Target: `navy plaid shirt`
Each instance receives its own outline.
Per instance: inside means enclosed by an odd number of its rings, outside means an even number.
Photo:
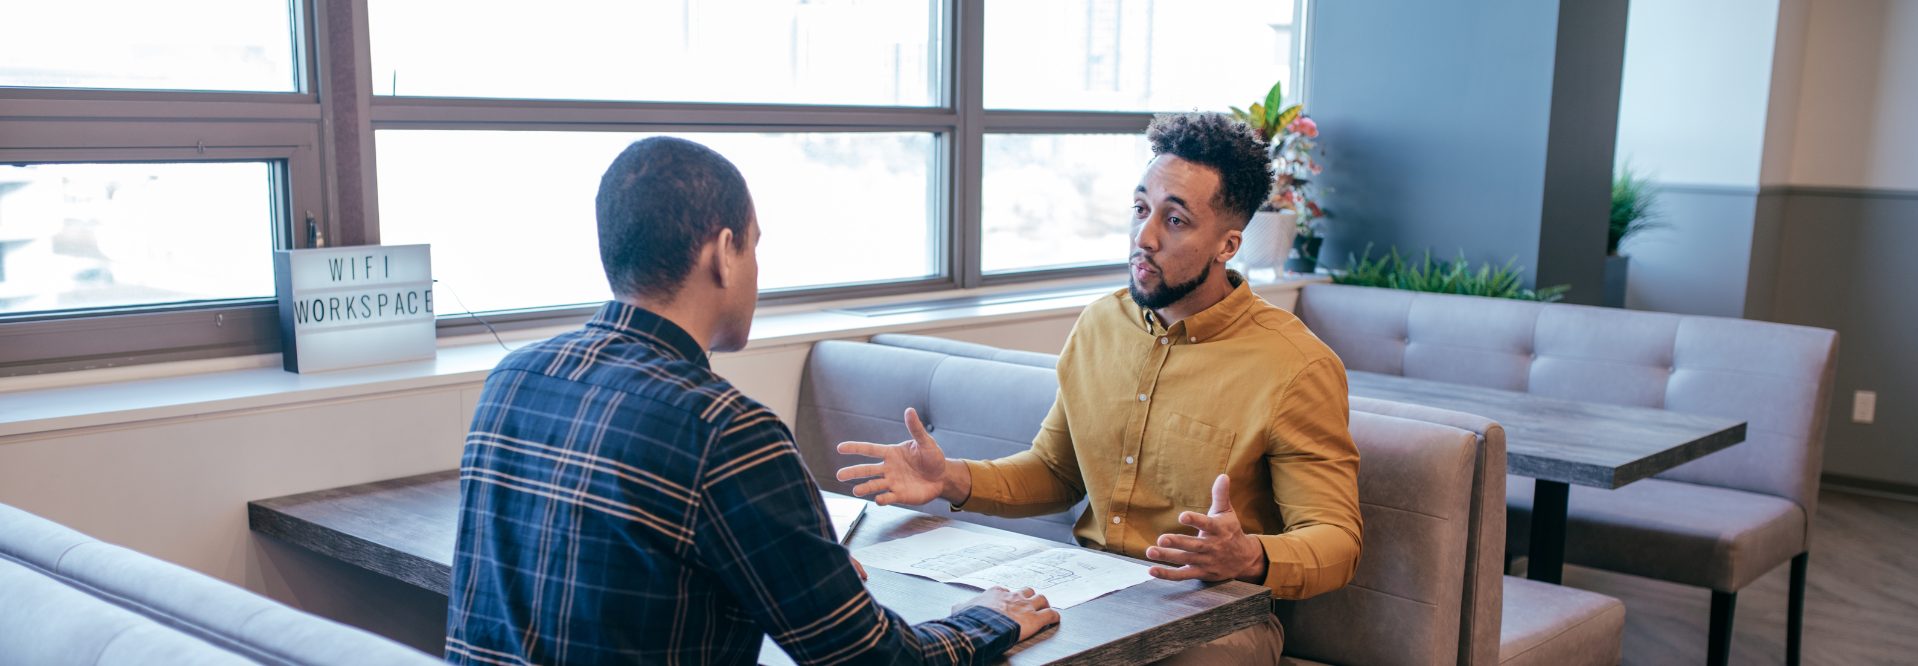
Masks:
[[[751,664],[767,633],[801,664],[968,664],[994,659],[1017,640],[1019,627],[1001,612],[973,607],[946,619],[912,626],[872,600],[834,537],[820,497],[787,429],[769,409],[742,394],[710,370],[701,348],[682,328],[644,309],[610,301],[583,329],[513,352],[488,376],[466,444],[461,469],[461,518],[451,578],[446,658],[458,664]]]

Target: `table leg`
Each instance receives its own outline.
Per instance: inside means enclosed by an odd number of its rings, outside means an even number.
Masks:
[[[1561,584],[1564,558],[1569,489],[1568,483],[1537,479],[1535,483],[1529,545],[1528,579],[1555,584]]]

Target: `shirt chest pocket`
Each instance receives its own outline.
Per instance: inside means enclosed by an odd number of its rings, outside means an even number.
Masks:
[[[1176,507],[1204,512],[1210,506],[1212,485],[1219,474],[1225,473],[1235,436],[1234,432],[1207,424],[1180,414],[1169,414],[1162,426],[1155,429],[1154,445],[1157,490]]]

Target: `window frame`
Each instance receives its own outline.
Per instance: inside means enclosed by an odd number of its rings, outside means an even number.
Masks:
[[[931,107],[817,106],[813,105],[546,100],[373,95],[368,0],[292,0],[297,93],[269,93],[31,88],[0,89],[0,162],[277,160],[286,186],[275,229],[276,249],[307,247],[303,221],[311,214],[328,247],[380,243],[375,133],[392,129],[662,132],[929,132],[936,135],[933,186],[939,274],[924,278],[763,291],[758,303],[767,306],[966,289],[1124,273],[1124,262],[983,275],[981,199],[983,141],[986,133],[1143,134],[1154,114],[1139,112],[988,110],[983,107],[985,0],[933,0],[942,22],[942,97]],[[271,298],[0,316],[0,377],[117,365],[278,352],[277,306]],[[597,306],[575,304],[523,310],[440,315],[439,336],[576,324],[588,318]],[[1294,18],[1294,81],[1301,80],[1309,13],[1302,0]]]

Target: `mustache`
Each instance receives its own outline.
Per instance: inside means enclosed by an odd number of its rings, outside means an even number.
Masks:
[[[1133,251],[1129,257],[1129,262],[1135,262],[1142,261],[1148,264],[1154,270],[1163,273],[1163,271],[1155,260],[1147,256],[1141,251]]]

